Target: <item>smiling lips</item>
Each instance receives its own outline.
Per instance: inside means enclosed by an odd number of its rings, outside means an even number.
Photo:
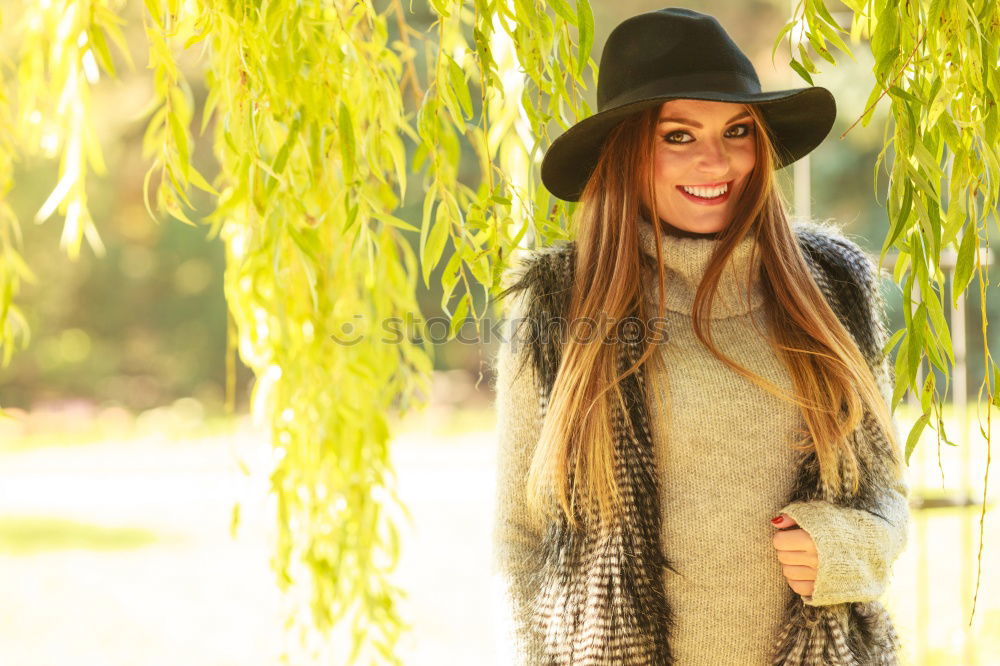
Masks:
[[[713,205],[722,203],[728,200],[731,190],[732,181],[726,181],[712,185],[686,186],[677,186],[676,189],[689,200],[695,203],[703,205]]]
[[[733,181],[718,181],[720,182],[703,184],[693,185],[686,185],[681,187],[717,187],[730,184]]]

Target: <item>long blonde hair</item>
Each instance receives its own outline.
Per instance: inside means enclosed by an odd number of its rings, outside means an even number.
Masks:
[[[694,333],[717,359],[771,393],[800,407],[809,433],[792,447],[801,451],[815,447],[822,483],[828,488],[841,488],[848,479],[852,494],[858,492],[858,461],[847,438],[868,409],[891,445],[894,469],[898,472],[902,465],[888,405],[862,353],[813,280],[787,220],[775,170],[775,149],[765,121],[756,106],[746,105],[757,124],[755,147],[757,158],[730,225],[720,233],[718,245],[695,296],[692,313]],[[651,358],[656,346],[647,343],[638,361],[619,375],[616,345],[602,339],[583,341],[567,338],[527,479],[529,509],[536,518],[561,512],[575,528],[578,515],[594,517],[605,527],[623,505],[614,474],[613,407],[626,408],[619,383]],[[632,222],[640,215],[655,221],[644,201],[655,201],[652,161],[659,107],[654,106],[625,120],[608,136],[600,157],[582,194],[571,224],[576,230],[576,263],[567,321],[585,318],[617,322],[637,310],[643,323],[649,320],[643,298],[638,231]],[[756,234],[768,328],[765,338],[787,367],[797,394],[793,396],[724,355],[712,342],[710,312],[722,270],[735,247],[748,233]],[[659,317],[664,315],[665,268],[657,261]],[[659,224],[653,224],[658,257],[663,240]]]

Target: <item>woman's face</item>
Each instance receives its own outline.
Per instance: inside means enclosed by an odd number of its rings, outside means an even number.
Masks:
[[[754,120],[743,104],[683,99],[666,101],[661,107],[654,152],[654,179],[657,215],[663,220],[678,228],[699,233],[715,232],[726,228],[732,219],[735,205],[745,186],[755,162]]]

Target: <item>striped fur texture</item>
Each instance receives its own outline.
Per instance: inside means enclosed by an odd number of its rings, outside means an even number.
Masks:
[[[563,518],[548,525],[531,586],[532,637],[543,649],[545,666],[570,664],[585,666],[660,666],[674,663],[668,638],[674,620],[663,589],[663,570],[670,567],[660,540],[659,495],[642,369],[622,381],[626,410],[614,410],[617,462],[615,473],[625,504],[624,517],[604,535],[588,529],[570,530]],[[786,609],[784,626],[774,640],[772,664],[790,666],[858,666],[898,664],[899,642],[890,617],[878,601],[809,606],[796,594]],[[814,279],[869,363],[888,400],[892,385],[892,368],[881,350],[887,338],[884,307],[874,262],[835,227],[811,223],[799,223],[792,227]],[[538,399],[543,416],[558,369],[576,253],[574,241],[534,251],[514,272],[515,280],[506,291],[528,290],[527,309],[518,338],[530,344],[529,355],[540,383]],[[886,463],[889,447],[868,415],[851,438],[860,465],[859,491],[851,494],[849,477],[840,489],[821,484],[817,457],[811,452],[800,453],[796,484],[788,502],[821,500],[878,514],[879,489],[892,482],[892,470]],[[619,347],[621,371],[641,355],[640,328]]]

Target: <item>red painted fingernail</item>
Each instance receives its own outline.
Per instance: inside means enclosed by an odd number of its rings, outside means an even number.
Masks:
[[[782,522],[782,518],[783,517],[779,516],[774,518],[773,519],[772,517],[771,522],[776,525],[781,523]]]

